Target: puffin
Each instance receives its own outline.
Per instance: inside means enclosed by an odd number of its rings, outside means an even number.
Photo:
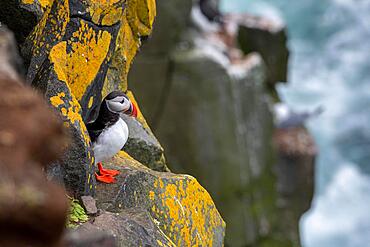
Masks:
[[[222,14],[217,8],[213,2],[209,0],[199,0],[199,7],[202,14],[211,22],[216,22],[220,24],[222,24],[224,23],[223,18],[224,18]]]
[[[95,159],[95,163],[98,167],[98,171],[95,175],[97,181],[104,183],[112,183],[116,182],[115,176],[119,174],[119,171],[106,169],[103,168],[102,162],[110,159],[122,149],[128,140],[129,130],[127,123],[121,118],[122,114],[137,118],[137,107],[131,101],[126,94],[120,91],[113,91],[106,96],[101,103],[99,112],[96,120],[87,124],[86,126],[91,139]]]

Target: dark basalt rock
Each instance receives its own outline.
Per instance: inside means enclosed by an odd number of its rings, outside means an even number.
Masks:
[[[152,169],[158,171],[168,171],[165,160],[164,155],[164,151],[162,147],[150,129],[145,128],[139,121],[130,117],[124,117],[125,122],[128,124],[129,130],[129,138],[123,149],[125,151],[134,158],[143,164]]]
[[[267,81],[271,89],[278,82],[287,82],[289,51],[287,47],[287,40],[286,29],[284,25],[271,21],[265,18],[253,16],[247,14],[243,14],[238,16],[239,22],[239,28],[238,39],[239,45],[245,54],[252,52],[256,52],[260,53],[266,64],[267,68]]]
[[[1,0],[0,17],[0,23],[9,27],[15,34],[18,43],[21,44],[25,41],[26,38],[35,26],[36,26],[38,18],[36,12],[40,12],[35,9],[34,8],[35,12],[25,6],[24,5],[20,6],[20,0]]]
[[[225,241],[227,245],[234,246],[259,245],[262,238],[274,239],[275,229],[280,223],[275,220],[277,209],[274,203],[276,196],[274,189],[275,178],[272,171],[273,164],[270,157],[274,155],[271,142],[273,124],[272,115],[269,109],[269,97],[264,87],[265,79],[265,66],[260,55],[255,53],[251,54],[236,65],[223,66],[201,47],[177,53],[174,62],[173,82],[157,133],[166,150],[166,157],[170,160],[171,168],[178,171],[189,172],[197,177],[211,193],[220,210],[227,224]],[[172,137],[176,132],[176,138]]]
[[[101,230],[96,226],[95,226],[90,223],[86,223],[78,227],[78,229],[69,231],[64,237],[64,241],[63,242],[64,246],[71,247],[121,247],[117,242],[116,237],[109,233]]]
[[[80,228],[89,230],[95,227],[99,230],[116,237],[117,246],[133,247],[142,246],[150,246],[154,247],[167,246],[175,246],[167,236],[162,232],[148,213],[142,209],[138,208],[132,208],[134,209],[125,210],[119,213],[104,212],[98,216],[91,222],[83,224]]]
[[[96,202],[94,198],[90,196],[82,196],[81,199],[82,206],[83,206],[85,210],[87,215],[96,215],[98,212],[98,210],[96,206]]]
[[[299,220],[302,214],[306,212],[310,208],[314,193],[314,182],[315,160],[317,153],[317,149],[312,137],[306,128],[302,127],[296,127],[298,128],[276,129],[274,135],[274,144],[277,150],[277,162],[275,166],[275,170],[277,175],[278,206],[280,209],[285,220],[285,227],[290,230],[287,232],[294,232],[299,230]],[[299,244],[299,236],[291,235],[295,238],[295,242],[298,247]]]

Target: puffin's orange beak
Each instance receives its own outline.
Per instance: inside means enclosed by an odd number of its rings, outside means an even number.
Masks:
[[[137,108],[135,104],[131,103],[132,107],[132,111],[130,115],[131,116],[137,118],[137,114],[138,114]]]

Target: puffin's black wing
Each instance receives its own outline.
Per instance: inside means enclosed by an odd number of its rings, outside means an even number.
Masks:
[[[94,122],[86,125],[90,138],[92,142],[95,142],[99,136],[103,131],[105,127],[104,125],[96,124],[98,123]]]

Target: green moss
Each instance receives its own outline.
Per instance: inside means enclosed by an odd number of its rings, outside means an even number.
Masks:
[[[78,225],[87,221],[88,221],[88,217],[85,211],[76,199],[70,198],[70,208],[67,223],[67,228],[74,228],[78,226]]]

